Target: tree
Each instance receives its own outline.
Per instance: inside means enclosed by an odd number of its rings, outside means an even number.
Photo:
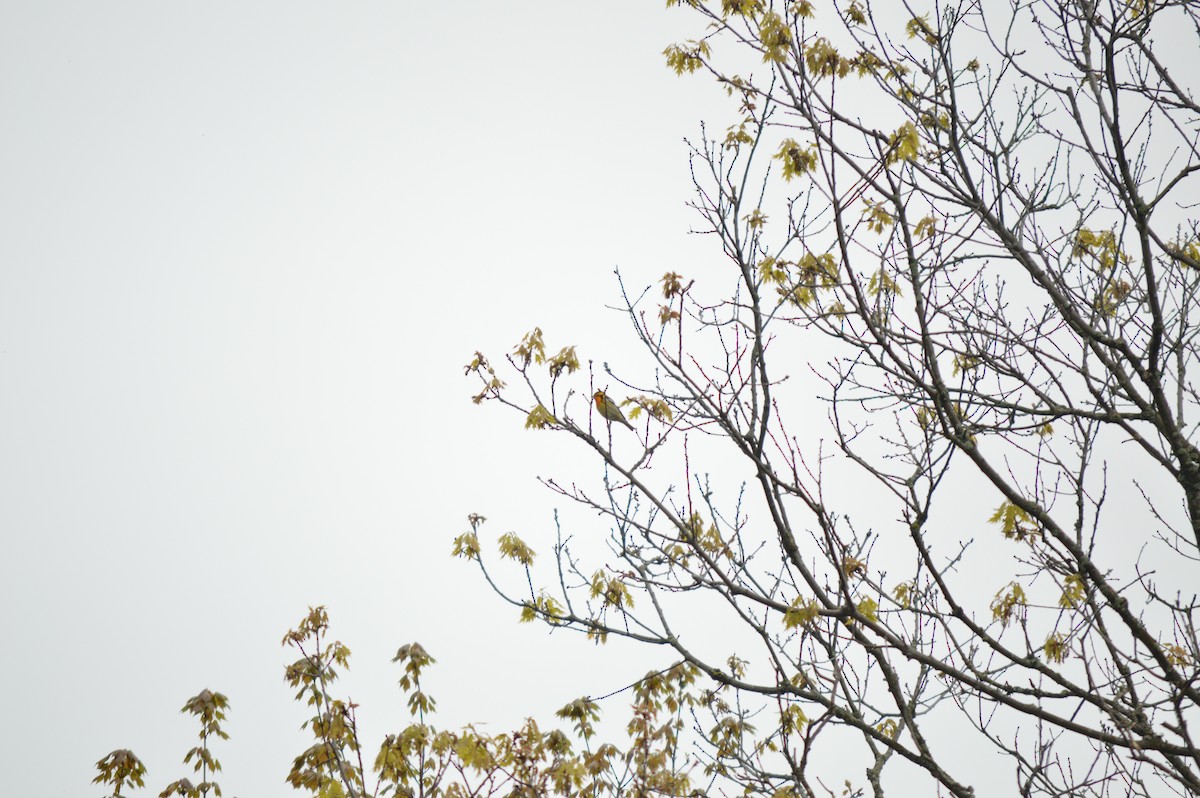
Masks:
[[[513,583],[490,561],[477,515],[455,545],[527,619],[660,647],[703,677],[688,726],[696,730],[691,788],[807,796],[834,794],[829,782],[878,796],[920,788],[959,797],[991,792],[999,761],[1020,795],[1200,794],[1200,752],[1191,724],[1200,720],[1195,590],[1200,532],[1200,454],[1196,447],[1196,327],[1200,237],[1196,217],[1200,108],[1193,96],[1200,9],[1191,2],[1059,0],[915,4],[667,0],[703,24],[702,35],[665,50],[669,67],[714,78],[738,105],[738,117],[722,136],[703,131],[689,146],[700,232],[720,245],[724,268],[671,271],[661,279],[661,300],[622,288],[627,316],[648,363],[597,373],[572,347],[548,348],[540,328],[527,336],[501,366],[479,353],[467,369],[482,379],[477,398],[517,409],[530,429],[566,433],[595,456],[602,478],[592,487],[578,474],[545,479],[554,494],[606,518],[609,546],[561,531],[545,571],[531,544],[511,532],[499,537],[499,554],[519,569]],[[597,388],[621,402],[638,433],[608,427],[589,401]]]
[[[220,762],[209,749],[209,738],[229,739],[221,724],[226,718],[229,702],[223,694],[205,689],[188,700],[180,711],[196,717],[200,722],[200,744],[189,750],[184,757],[184,764],[192,764],[194,773],[200,774],[201,779],[198,785],[185,777],[170,783],[159,794],[160,798],[179,796],[186,798],[222,798],[221,785],[211,778],[222,769]],[[112,798],[119,798],[122,788],[143,787],[147,769],[132,751],[118,748],[96,763],[98,773],[92,783],[112,785]]]
[[[456,731],[439,728],[430,721],[437,703],[422,687],[422,676],[436,661],[418,642],[401,645],[392,661],[404,666],[399,685],[406,694],[411,722],[382,740],[370,771],[365,764],[356,703],[337,694],[339,672],[349,667],[350,649],[340,641],[329,641],[329,617],[324,607],[314,607],[283,639],[283,646],[297,650],[301,657],[285,668],[285,681],[297,691],[294,698],[311,712],[302,727],[312,733],[313,742],[296,757],[285,781],[297,790],[321,798],[357,798],[392,795],[425,798],[533,798],[552,794],[572,796],[687,794],[692,760],[679,750],[684,714],[695,703],[696,670],[681,663],[651,674],[618,692],[632,692],[627,748],[596,740],[601,711],[596,700],[585,698],[569,702],[556,716],[570,723],[570,730],[544,730],[530,717],[514,730],[490,735],[470,726]],[[221,726],[230,704],[226,696],[204,689],[180,710],[201,720],[200,744],[184,757],[203,778],[199,784],[180,778],[158,793],[159,797],[220,798],[223,789],[210,777],[222,767],[208,747],[209,737],[229,738]],[[113,798],[121,797],[123,789],[143,788],[148,768],[128,749],[118,749],[97,761],[94,783],[111,786]]]

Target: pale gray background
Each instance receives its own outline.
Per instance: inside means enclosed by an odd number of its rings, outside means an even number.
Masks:
[[[615,266],[640,285],[711,250],[690,237],[685,137],[707,116],[723,124],[733,109],[704,78],[678,79],[663,66],[662,47],[690,35],[691,19],[654,2],[40,2],[0,4],[0,494],[3,722],[0,726],[5,795],[98,795],[93,762],[115,747],[132,747],[148,765],[147,795],[188,772],[180,762],[197,728],[177,710],[205,686],[230,696],[229,744],[217,744],[226,796],[291,795],[282,777],[308,739],[296,730],[305,714],[283,686],[281,636],[314,603],[328,604],[338,636],[355,652],[345,687],[362,704],[367,747],[406,723],[389,658],[400,643],[418,639],[441,661],[429,682],[446,726],[476,720],[499,732],[530,712],[548,714],[578,695],[604,692],[645,671],[652,659],[594,650],[580,639],[521,625],[448,550],[470,511],[489,515],[495,527],[545,535],[554,503],[533,480],[556,465],[512,416],[471,405],[462,367],[478,347],[499,355],[536,323],[555,347],[572,342],[598,362],[637,354],[616,313]]]
[[[282,778],[310,738],[297,730],[306,713],[283,684],[280,638],[313,604],[323,603],[355,657],[341,687],[359,702],[368,757],[382,735],[407,723],[390,658],[399,644],[418,639],[441,661],[428,679],[444,727],[477,721],[490,733],[626,684],[668,656],[524,626],[449,549],[472,511],[489,516],[488,536],[515,529],[548,556],[555,500],[534,477],[596,472],[562,437],[525,432],[518,417],[468,401],[477,386],[462,373],[476,348],[499,357],[534,324],[545,330],[549,347],[576,344],[583,358],[645,372],[645,361],[619,314],[615,267],[637,288],[669,271],[717,273],[725,263],[710,241],[688,236],[690,183],[683,141],[707,118],[718,136],[734,118],[735,106],[704,77],[678,78],[663,65],[662,48],[697,34],[693,18],[653,0],[509,2],[0,2],[0,601],[3,605],[0,746],[5,796],[94,796],[94,762],[113,748],[132,747],[148,765],[147,796],[189,772],[180,762],[197,729],[178,707],[205,686],[230,696],[229,743],[215,745],[227,797],[292,795]],[[983,529],[992,497],[981,493],[951,531]],[[568,534],[604,536],[603,521],[568,512]],[[835,483],[836,491],[860,491],[861,477]],[[605,710],[621,719],[628,701],[617,698]]]

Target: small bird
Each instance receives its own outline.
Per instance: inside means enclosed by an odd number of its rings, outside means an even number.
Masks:
[[[627,420],[617,403],[608,398],[603,390],[597,390],[593,396],[594,402],[599,413],[609,422],[618,422],[628,427],[632,430],[634,429],[633,425]]]

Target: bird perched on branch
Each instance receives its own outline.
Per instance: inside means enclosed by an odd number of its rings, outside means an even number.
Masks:
[[[632,430],[634,429],[633,425],[627,420],[617,403],[608,398],[603,390],[597,390],[593,396],[594,402],[599,413],[609,422],[618,422],[628,427]]]

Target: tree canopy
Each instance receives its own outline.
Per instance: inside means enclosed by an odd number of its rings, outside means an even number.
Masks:
[[[875,795],[919,784],[964,797],[990,786],[998,752],[1020,794],[1141,794],[1200,791],[1200,753],[1189,729],[1196,716],[1195,578],[1200,525],[1200,461],[1195,444],[1195,342],[1200,241],[1195,215],[1200,121],[1188,59],[1198,46],[1195,3],[1049,1],[939,4],[671,2],[703,20],[702,34],[665,50],[670,68],[715,79],[738,104],[739,116],[720,134],[704,129],[690,145],[698,226],[725,258],[722,270],[676,268],[661,278],[660,297],[626,294],[628,316],[653,368],[573,375],[574,350],[550,354],[537,330],[508,359],[519,381],[477,359],[485,398],[520,407],[531,427],[566,431],[595,453],[606,469],[600,490],[551,479],[551,489],[609,518],[608,556],[577,557],[566,541],[530,596],[498,588],[548,623],[662,645],[703,674],[720,696],[706,749],[710,767],[748,790],[816,795],[853,772]],[[624,398],[639,435],[638,453],[581,403],[596,385]],[[723,622],[748,634],[705,640]],[[687,616],[688,604],[705,607],[700,629]]]

